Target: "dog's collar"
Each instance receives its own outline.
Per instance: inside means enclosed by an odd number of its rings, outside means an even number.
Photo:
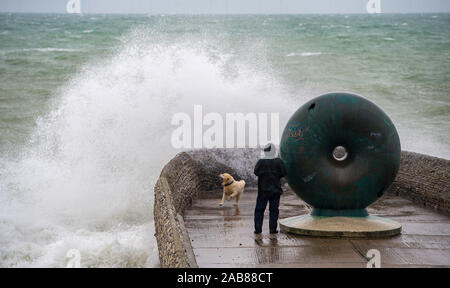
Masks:
[[[224,186],[228,186],[234,183],[234,179],[232,182],[225,184],[222,185]]]

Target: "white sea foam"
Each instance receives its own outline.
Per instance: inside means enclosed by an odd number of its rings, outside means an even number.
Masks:
[[[280,125],[284,125],[286,116],[291,114],[296,107],[283,102],[284,91],[270,74],[237,64],[230,76],[223,67],[225,59],[201,46],[187,43],[153,45],[138,33],[127,38],[123,47],[109,59],[90,64],[67,84],[56,98],[52,111],[38,120],[36,131],[18,159],[0,159],[0,267],[64,267],[67,261],[66,254],[71,248],[81,251],[81,267],[129,267],[158,265],[156,242],[153,235],[153,187],[163,165],[177,152],[170,147],[170,135],[174,127],[170,126],[171,114],[178,112],[192,113],[193,104],[203,104],[205,112],[282,112]]]
[[[318,56],[323,54],[320,52],[303,52],[301,53],[290,53],[285,56],[286,57],[288,57],[299,56],[303,57]]]
[[[2,50],[1,49],[0,54],[6,55],[5,54],[15,53],[32,52],[41,52],[45,53],[58,52],[68,52],[73,53],[80,52],[84,51],[82,49],[62,48],[46,47],[48,48],[30,48],[16,49],[6,50]]]
[[[320,52],[303,52],[305,53],[301,53],[300,56],[305,57],[315,56],[322,55],[322,53]]]
[[[78,52],[82,51],[80,49],[64,48],[46,47],[48,48],[25,48],[20,51],[30,51],[47,52]]]

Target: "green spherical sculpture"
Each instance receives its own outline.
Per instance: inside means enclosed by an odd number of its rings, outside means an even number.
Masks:
[[[367,216],[366,207],[378,199],[394,180],[399,169],[401,148],[398,134],[394,125],[388,116],[376,105],[370,101],[360,96],[346,93],[332,93],[317,97],[299,108],[290,119],[284,129],[280,145],[280,155],[286,166],[288,174],[286,178],[290,186],[299,197],[313,207],[312,216]]]

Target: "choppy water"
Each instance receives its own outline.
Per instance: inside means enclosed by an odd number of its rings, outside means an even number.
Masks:
[[[295,109],[309,98],[331,91],[350,91],[369,97],[389,114],[399,130],[403,148],[450,159],[450,14],[403,15],[241,16],[140,16],[0,14],[0,266],[65,266],[68,249],[80,249],[81,265],[95,267],[110,266],[121,267],[157,265],[157,251],[153,233],[152,188],[163,164],[177,152],[170,148],[171,114],[178,112],[192,112],[193,104],[203,104],[205,112],[281,112],[281,126]]]

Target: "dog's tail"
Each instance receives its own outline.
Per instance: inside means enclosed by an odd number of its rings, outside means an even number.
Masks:
[[[241,183],[242,181],[244,188],[246,184],[246,182],[244,180],[241,180]]]

